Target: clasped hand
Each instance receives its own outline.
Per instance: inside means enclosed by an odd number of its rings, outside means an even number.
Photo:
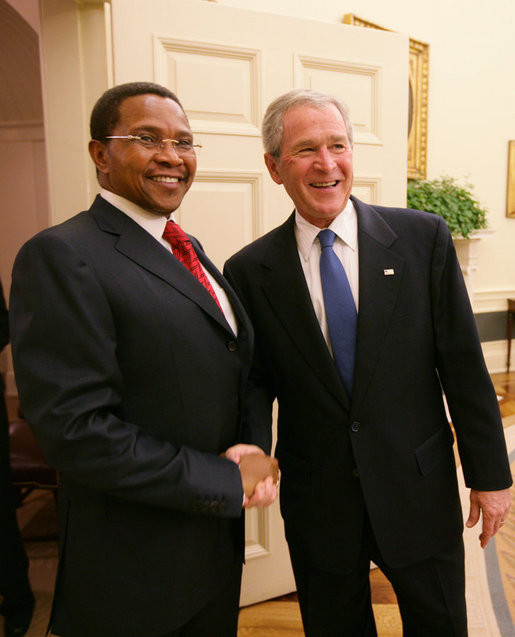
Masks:
[[[239,444],[228,449],[223,456],[239,465],[245,497],[243,505],[246,508],[267,506],[274,502],[277,497],[278,491],[279,470],[278,461],[268,455],[259,447],[255,445]]]

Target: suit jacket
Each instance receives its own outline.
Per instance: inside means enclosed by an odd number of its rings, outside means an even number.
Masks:
[[[442,386],[449,405],[467,485],[480,491],[508,488],[511,478],[497,400],[483,359],[474,320],[449,231],[440,217],[422,212],[367,205],[353,198],[358,217],[359,264],[359,311],[353,397],[346,394],[317,322],[300,262],[294,232],[294,216],[229,259],[224,272],[243,301],[255,328],[257,355],[249,394],[255,418],[269,418],[270,401],[277,396],[279,404],[277,455],[281,468],[281,508],[288,534],[292,529],[317,567],[334,572],[348,572],[358,558],[365,506],[382,556],[391,567],[399,567],[424,559],[456,542],[463,529],[452,444],[453,438],[442,399]]]
[[[74,637],[159,636],[185,623],[222,585],[229,566],[242,558],[242,486],[238,466],[218,455],[239,440],[266,444],[242,431],[242,396],[250,364],[253,332],[239,300],[193,238],[200,260],[226,290],[240,325],[237,338],[208,292],[162,245],[122,212],[98,196],[90,210],[35,236],[21,249],[14,266],[10,308],[14,364],[22,409],[50,463],[60,471],[60,561],[53,614],[53,631]]]

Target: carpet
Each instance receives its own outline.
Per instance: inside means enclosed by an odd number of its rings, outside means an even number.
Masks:
[[[481,549],[478,538],[481,521],[473,529],[465,529],[464,535],[466,562],[466,589],[469,629],[469,637],[515,637],[515,505],[509,515],[506,523],[485,549]],[[504,419],[505,433],[512,471],[515,476],[515,415]],[[469,491],[465,486],[461,467],[458,468],[458,475],[464,518],[468,517],[469,505]],[[512,486],[512,494],[515,495],[515,488]]]

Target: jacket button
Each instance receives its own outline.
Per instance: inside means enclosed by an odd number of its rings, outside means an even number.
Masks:
[[[237,342],[233,340],[232,340],[227,343],[227,349],[231,352],[233,352],[237,350],[238,348]]]
[[[359,422],[356,421],[352,423],[351,427],[351,431],[356,433],[357,432],[360,430],[360,426],[361,426]]]
[[[357,468],[354,468],[352,471],[352,475],[353,477],[358,479],[359,477],[359,472]]]

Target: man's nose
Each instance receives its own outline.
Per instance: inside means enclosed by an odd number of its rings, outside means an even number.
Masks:
[[[336,163],[334,156],[326,146],[321,146],[317,151],[315,158],[315,162],[316,166],[324,170],[329,170],[333,169]]]
[[[160,158],[159,161],[168,161],[176,165],[184,162],[183,158],[178,154],[174,140],[165,139],[161,141],[160,148],[156,154]]]

